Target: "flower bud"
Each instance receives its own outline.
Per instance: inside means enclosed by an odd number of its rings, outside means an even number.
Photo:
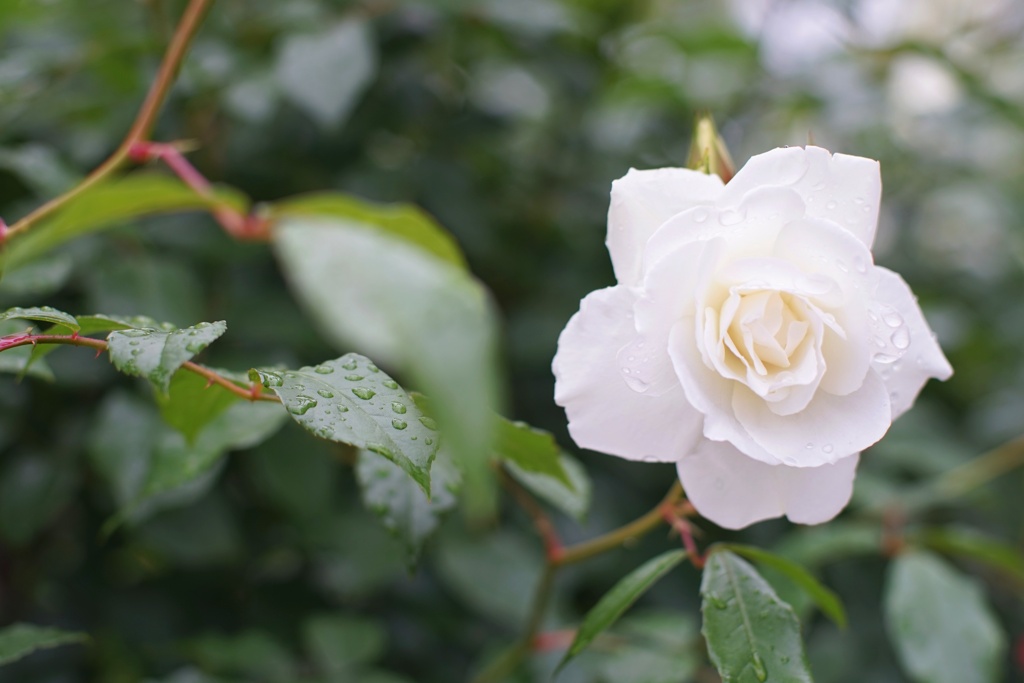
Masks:
[[[735,167],[726,145],[717,130],[711,116],[707,113],[698,115],[695,125],[693,137],[687,161],[687,168],[705,173],[709,175],[718,175],[725,184],[735,175]]]

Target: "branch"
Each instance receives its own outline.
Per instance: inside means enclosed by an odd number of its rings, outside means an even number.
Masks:
[[[94,348],[98,354],[108,351],[108,343],[102,340],[74,335],[56,335],[23,333],[0,338],[0,352],[17,347],[40,344],[53,344]],[[261,385],[255,384],[244,387],[206,367],[189,361],[184,363],[181,368],[206,378],[210,385],[216,384],[243,399],[251,401],[281,402],[275,394],[263,394]]]
[[[131,128],[116,151],[80,183],[66,193],[47,202],[11,226],[5,231],[0,231],[0,242],[28,230],[39,221],[49,216],[86,191],[117,171],[131,161],[129,153],[133,145],[146,139],[150,134],[177,74],[189,46],[213,0],[191,0],[188,5],[165,53],[155,80],[151,86]]]

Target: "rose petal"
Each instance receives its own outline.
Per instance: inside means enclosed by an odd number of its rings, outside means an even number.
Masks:
[[[669,353],[675,371],[683,387],[688,402],[698,411],[704,415],[703,433],[706,438],[715,441],[730,441],[744,453],[767,464],[780,464],[780,459],[756,442],[737,420],[732,407],[732,398],[736,382],[724,378],[706,365],[696,342],[694,330],[695,324],[694,319],[685,319],[678,322],[671,330],[669,340]]]
[[[672,216],[697,206],[713,203],[724,187],[719,177],[687,169],[664,168],[651,170],[630,170],[627,175],[613,182],[608,219],[607,245],[618,282],[623,285],[636,286],[641,278],[641,263],[644,247],[651,235]]]
[[[893,420],[907,410],[913,403],[926,382],[932,377],[943,381],[952,375],[952,368],[942,352],[910,288],[899,275],[885,268],[877,267],[875,271],[877,283],[873,298],[895,309],[902,320],[902,325],[894,328],[881,321],[886,333],[890,335],[890,343],[903,353],[902,359],[891,363],[872,362],[872,366],[885,383],[891,402]]]
[[[834,464],[811,468],[798,468],[781,465],[769,465],[746,456],[729,443],[706,440],[697,446],[695,451],[677,463],[677,471],[688,498],[702,516],[724,528],[740,529],[756,522],[786,515],[793,523],[818,524],[829,520],[841,511],[849,501],[859,456],[855,453]]]
[[[830,220],[853,234],[868,247],[873,243],[881,194],[881,182],[878,162],[870,159],[840,154],[831,155],[828,151],[818,147],[808,146],[777,149],[752,157],[729,183],[718,200],[719,205],[739,205],[749,191],[767,187],[788,187],[796,191],[805,201],[807,216]]]
[[[553,364],[556,403],[565,407],[569,420],[569,433],[580,447],[636,460],[673,462],[689,452],[700,437],[702,417],[687,401],[682,388],[678,387],[659,396],[638,393],[627,387],[616,359],[619,350],[633,339],[632,307],[637,296],[635,290],[618,286],[592,292],[582,301],[580,311],[572,317],[559,339],[558,348]]]
[[[802,220],[787,225],[780,231],[774,252],[777,257],[786,258],[807,272],[818,273],[831,279],[838,284],[843,294],[844,303],[827,309],[835,315],[837,323],[844,331],[844,336],[826,333],[821,351],[828,367],[821,381],[821,389],[837,395],[846,395],[860,387],[868,370],[874,349],[869,338],[866,311],[863,301],[870,287],[873,265],[871,253],[858,239],[829,221],[813,220]]]
[[[849,455],[863,450],[881,439],[891,425],[891,411],[888,391],[876,373],[869,371],[861,388],[845,396],[836,396],[820,390],[803,411],[787,416],[776,415],[759,396],[743,388],[737,388],[733,396],[732,405],[736,419],[753,440],[784,464],[796,467],[815,467],[834,462]],[[736,444],[746,453],[743,443]]]

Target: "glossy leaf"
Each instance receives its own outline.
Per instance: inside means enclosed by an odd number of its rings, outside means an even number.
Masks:
[[[822,584],[802,566],[786,558],[756,547],[737,544],[726,544],[722,547],[781,573],[798,586],[810,597],[823,613],[841,628],[845,628],[847,622],[844,608],[838,595]]]
[[[30,231],[11,239],[0,257],[0,271],[8,271],[37,258],[71,239],[112,227],[138,217],[168,212],[209,208],[216,203],[226,203],[244,211],[248,202],[235,192],[217,188],[214,197],[204,198],[179,180],[163,174],[135,174],[129,176],[107,181],[91,189],[69,203],[53,217],[40,223]]]
[[[127,374],[147,378],[160,392],[167,394],[172,377],[179,368],[226,332],[226,323],[220,321],[212,323],[200,323],[194,326],[170,332],[156,329],[127,329],[112,332],[108,337],[108,353],[111,361],[118,370]]]
[[[592,485],[590,478],[582,464],[570,456],[562,453],[558,455],[560,464],[573,486],[568,486],[559,479],[548,475],[525,471],[513,462],[506,461],[505,466],[510,475],[533,494],[576,520],[583,521],[591,504]]]
[[[352,668],[374,662],[383,654],[386,643],[386,632],[377,622],[369,619],[339,615],[318,615],[307,619],[303,625],[303,639],[305,647],[321,672],[342,679],[348,677],[354,679]]]
[[[456,505],[456,495],[460,482],[460,476],[446,451],[442,448],[437,454],[430,468],[430,497],[404,471],[391,461],[371,451],[361,451],[355,471],[361,490],[364,504],[379,517],[386,528],[404,543],[411,563],[417,559],[424,543],[438,527],[443,516]]]
[[[198,433],[208,424],[241,398],[217,384],[209,384],[205,378],[195,373],[179,370],[172,377],[167,394],[156,393],[156,401],[165,422],[180,431],[189,443],[194,442]]]
[[[701,586],[703,625],[702,631],[706,640],[710,657],[725,683],[764,683],[768,681],[785,681],[789,683],[811,683],[812,679],[807,663],[800,632],[800,623],[792,608],[780,599],[753,567],[729,550],[712,550],[705,566]]]
[[[610,626],[652,586],[667,573],[685,559],[686,553],[680,549],[664,553],[648,561],[622,579],[588,612],[580,626],[572,644],[559,665],[559,670],[589,646],[598,635]]]
[[[276,203],[270,209],[270,216],[279,219],[302,216],[333,218],[361,223],[415,245],[444,261],[463,270],[467,268],[464,256],[454,238],[447,232],[430,216],[420,208],[409,204],[374,204],[350,195],[334,192],[320,192],[289,198]]]
[[[358,97],[370,83],[376,71],[376,48],[368,23],[360,20],[345,20],[317,34],[292,35],[285,40],[276,61],[275,74],[278,86],[291,101],[305,111],[324,128],[333,127],[346,117],[356,103]]]
[[[490,467],[498,380],[495,358],[495,323],[491,306],[483,288],[459,268],[369,222],[350,218],[306,218],[282,220],[274,231],[274,245],[286,276],[303,304],[335,346],[355,346],[373,353],[374,357],[399,371],[430,398],[447,445],[464,473],[466,507],[473,515],[490,515],[497,499]]]
[[[15,319],[29,320],[54,324],[73,332],[80,331],[80,326],[75,317],[71,315],[47,306],[31,308],[12,308],[0,313],[0,321]]]
[[[536,429],[525,423],[511,421],[501,418],[497,428],[495,451],[499,457],[514,464],[521,471],[554,478],[568,488],[573,488],[573,483],[564,468],[560,459],[560,450],[551,433]]]
[[[308,431],[322,438],[370,450],[389,459],[400,467],[425,491],[430,491],[430,466],[439,446],[439,440],[433,420],[422,413],[413,400],[396,382],[368,359],[357,354],[348,354],[340,358],[296,371],[253,370],[250,377],[276,393],[293,419]]]
[[[924,544],[933,549],[947,554],[960,556],[968,560],[984,564],[1024,583],[1024,553],[1020,548],[966,527],[944,527],[927,530],[921,534],[920,539]]]
[[[83,642],[89,639],[85,633],[74,632],[22,623],[17,623],[0,630],[0,665],[9,663],[22,658],[40,649],[47,649],[64,645]]]
[[[886,581],[884,597],[884,610],[886,626],[904,670],[912,680],[922,683],[992,683],[1003,680],[1002,664],[1007,645],[1005,634],[987,602],[982,588],[975,580],[963,575],[932,554],[924,551],[912,551],[898,556],[891,565]]]

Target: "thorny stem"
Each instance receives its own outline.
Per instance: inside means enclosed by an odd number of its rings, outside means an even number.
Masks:
[[[47,202],[0,233],[0,244],[6,239],[27,231],[39,221],[49,216],[83,193],[117,171],[130,162],[130,150],[135,143],[143,141],[150,135],[189,46],[213,0],[190,0],[164,56],[155,79],[151,86],[131,128],[119,147],[105,162],[95,169],[79,184],[67,192]]]
[[[96,350],[97,354],[108,351],[109,344],[105,341],[76,335],[56,335],[23,333],[0,338],[0,352],[22,346],[41,344],[57,344],[92,348]],[[281,402],[275,394],[262,394],[262,386],[254,383],[247,387],[241,386],[210,369],[190,361],[183,364],[181,368],[208,379],[208,386],[216,384],[243,399],[253,401]]]
[[[680,515],[691,514],[692,507],[679,508],[684,490],[677,480],[661,502],[649,512],[632,522],[591,540],[568,547],[563,547],[548,517],[536,502],[517,484],[505,475],[506,485],[533,520],[545,544],[547,551],[547,560],[534,594],[531,609],[523,635],[518,642],[473,679],[473,683],[497,683],[516,670],[520,663],[538,646],[538,633],[551,596],[556,573],[563,566],[578,563],[613,549],[650,531],[669,518],[677,519],[685,524]],[[699,553],[687,553],[698,562]]]

